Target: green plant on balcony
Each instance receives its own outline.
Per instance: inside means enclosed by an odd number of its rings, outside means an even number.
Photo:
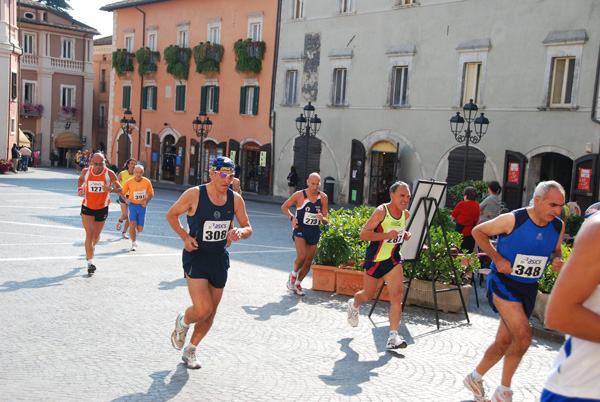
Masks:
[[[224,52],[224,47],[219,44],[212,44],[209,42],[201,42],[193,48],[193,53],[196,66],[196,73],[203,74],[220,73],[220,65]]]
[[[112,68],[114,68],[116,73],[119,77],[123,76],[126,72],[133,72],[133,62],[135,55],[125,49],[119,49],[112,53]]]
[[[245,40],[240,39],[234,43],[234,50],[236,62],[236,71],[241,73],[246,72],[251,72],[258,74],[262,69],[262,62],[266,48],[265,42],[261,41],[254,41],[249,38]]]
[[[164,51],[164,58],[167,65],[167,72],[176,78],[187,80],[189,72],[190,60],[192,53],[191,49],[186,47],[184,48],[177,45],[169,45]]]
[[[140,76],[156,72],[157,71],[158,63],[161,57],[160,52],[150,50],[149,48],[145,47],[137,50],[135,55],[138,66],[138,72]]]

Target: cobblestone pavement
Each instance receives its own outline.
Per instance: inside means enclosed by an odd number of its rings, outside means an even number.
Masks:
[[[276,205],[247,201],[247,208],[254,231],[253,237],[232,246],[229,280],[213,328],[198,349],[203,368],[188,371],[169,342],[175,318],[190,302],[180,264],[182,243],[169,228],[163,215],[180,193],[160,189],[150,204],[146,230],[140,235],[138,252],[127,252],[130,242],[121,239],[114,226],[120,214],[118,205],[113,202],[95,260],[98,270],[94,277],[87,278],[75,170],[37,168],[26,174],[0,174],[0,308],[3,314],[0,342],[0,401],[54,401],[279,400],[470,401],[471,394],[463,388],[462,378],[475,367],[494,335],[499,321],[484,301],[478,310],[472,293],[469,307],[470,325],[461,314],[441,314],[441,328],[436,331],[434,311],[418,307],[406,307],[400,331],[410,345],[399,353],[386,351],[388,302],[379,302],[371,319],[367,318],[369,306],[362,306],[359,327],[351,329],[346,320],[346,297],[311,290],[311,277],[304,280],[307,295],[301,299],[284,288],[294,255],[289,223]],[[536,336],[514,379],[515,401],[537,401],[549,369],[560,345]],[[485,377],[492,393],[500,381],[500,364]]]

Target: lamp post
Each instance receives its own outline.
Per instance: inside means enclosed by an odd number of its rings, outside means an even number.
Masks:
[[[306,151],[305,156],[304,177],[305,181],[308,177],[308,163],[309,143],[310,139],[315,137],[320,128],[321,120],[315,113],[315,109],[310,102],[304,107],[304,113],[301,113],[299,117],[296,118],[296,127],[300,136],[306,138]]]
[[[205,110],[201,110],[199,116],[194,119],[193,124],[193,129],[196,134],[196,136],[200,138],[200,149],[198,169],[198,184],[202,184],[202,171],[203,145],[203,141],[211,130],[212,128],[212,122],[208,117]]]
[[[489,121],[482,112],[479,117],[475,118],[478,110],[477,105],[473,103],[473,99],[469,99],[471,101],[463,106],[463,110],[465,118],[461,117],[459,111],[450,120],[451,131],[454,135],[456,141],[460,143],[465,142],[465,156],[464,161],[462,182],[466,181],[466,177],[468,160],[469,143],[477,144],[486,133],[489,123]],[[466,118],[467,124],[467,128],[463,136],[462,129]],[[475,129],[475,134],[474,136],[470,126],[473,121]]]
[[[133,129],[133,127],[136,123],[135,119],[132,116],[132,112],[127,108],[128,109],[124,112],[124,116],[120,121],[122,131],[129,137],[132,133]],[[139,158],[139,150],[138,152],[138,160]]]

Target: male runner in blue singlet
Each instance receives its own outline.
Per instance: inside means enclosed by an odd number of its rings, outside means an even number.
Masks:
[[[565,193],[563,187],[555,181],[545,181],[538,184],[534,192],[534,206],[518,209],[476,226],[472,233],[477,243],[492,260],[491,271],[487,279],[488,299],[492,308],[500,313],[501,319],[494,343],[489,346],[477,368],[463,380],[464,385],[472,392],[477,402],[490,401],[485,395],[482,376],[504,357],[501,384],[492,396],[492,402],[512,402],[511,382],[516,369],[531,343],[532,335],[529,320],[534,308],[539,282],[547,265],[551,262],[553,271],[559,271],[563,265],[561,245],[565,225],[558,217],[565,202]],[[491,244],[490,236],[498,236],[496,248]]]
[[[196,357],[196,347],[211,328],[227,279],[227,271],[229,267],[229,255],[226,248],[228,242],[233,242],[251,237],[252,229],[245,208],[245,204],[241,196],[229,188],[234,176],[234,163],[230,158],[218,157],[213,160],[210,175],[211,181],[207,184],[194,187],[186,190],[176,203],[167,211],[166,218],[170,225],[185,243],[182,260],[185,277],[193,304],[177,317],[175,327],[171,339],[173,347],[179,350],[183,348],[187,332],[191,324],[195,323],[194,330],[189,343],[184,350],[182,358],[189,368],[197,369],[201,367]],[[189,232],[182,227],[178,217],[186,212]],[[234,215],[240,227],[230,227]]]
[[[361,241],[371,241],[367,248],[363,265],[364,271],[364,289],[358,292],[348,302],[348,321],[351,326],[357,327],[359,318],[359,308],[361,304],[372,299],[375,293],[380,278],[384,278],[389,290],[391,304],[389,313],[390,331],[386,349],[406,348],[407,344],[398,334],[402,311],[403,259],[400,253],[401,246],[405,240],[410,239],[411,235],[405,228],[410,215],[407,209],[410,199],[410,191],[406,183],[399,181],[390,186],[390,193],[391,201],[376,208],[369,220],[365,224],[360,234]]]
[[[281,208],[285,215],[289,217],[292,222],[293,229],[293,239],[295,243],[297,254],[292,271],[289,276],[287,284],[287,288],[300,296],[304,296],[305,294],[301,286],[302,281],[308,273],[319,241],[320,235],[319,223],[328,224],[327,214],[328,200],[327,195],[319,191],[321,177],[318,173],[311,173],[307,181],[307,189],[295,192],[282,206]],[[296,208],[296,213],[295,215],[288,209],[295,204]]]

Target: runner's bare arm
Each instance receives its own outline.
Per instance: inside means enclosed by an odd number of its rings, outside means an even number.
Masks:
[[[246,239],[250,237],[252,233],[252,228],[249,221],[245,207],[245,203],[242,197],[238,194],[234,192],[234,202],[235,216],[238,223],[240,227],[234,227],[229,230],[228,235],[228,240],[233,241],[237,241],[241,239]]]
[[[168,223],[178,236],[183,240],[185,244],[184,248],[188,251],[193,251],[199,248],[196,240],[188,234],[179,221],[179,216],[184,214],[193,215],[195,214],[199,196],[199,187],[194,187],[185,191],[172,207],[167,211],[166,218]]]
[[[561,245],[562,243],[565,230],[565,225],[563,221],[561,231],[558,242],[552,254],[553,254],[554,258],[552,260],[552,267],[551,267],[554,272],[558,272],[562,269],[564,262],[562,259],[562,247]]]
[[[119,195],[123,194],[122,193],[122,188],[119,181],[117,177],[113,171],[109,170],[109,176],[114,187],[113,188],[113,192]]]
[[[596,241],[600,235],[600,215],[592,221],[586,222],[580,230],[571,253],[555,283],[546,309],[545,323],[548,328],[572,335],[579,338],[595,342],[600,342],[600,316],[582,305],[600,284],[600,249]]]
[[[472,235],[479,247],[494,261],[499,272],[507,274],[512,273],[512,263],[501,256],[491,242],[489,236],[512,233],[515,223],[515,218],[513,214],[504,214],[474,227],[472,231]]]
[[[325,193],[321,193],[321,212],[317,213],[317,217],[322,224],[327,225],[328,223],[328,197]]]
[[[360,235],[360,239],[364,241],[380,241],[397,237],[399,231],[393,230],[387,233],[380,233],[374,232],[378,225],[382,222],[385,217],[385,210],[382,204],[376,208],[376,209],[371,216],[362,229]]]

